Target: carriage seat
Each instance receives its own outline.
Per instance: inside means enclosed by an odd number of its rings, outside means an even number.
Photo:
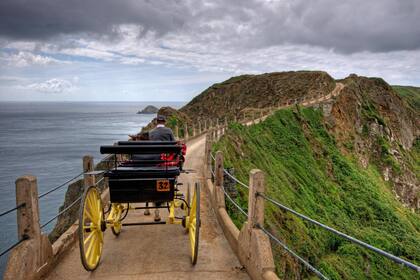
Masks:
[[[175,166],[158,166],[139,166],[127,167],[123,166],[107,171],[103,176],[113,179],[139,178],[172,178],[180,175],[180,171],[179,167]]]

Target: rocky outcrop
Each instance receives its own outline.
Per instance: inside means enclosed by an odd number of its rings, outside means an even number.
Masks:
[[[147,106],[143,109],[137,112],[137,114],[154,114],[158,113],[159,109],[156,107],[152,105],[149,105]]]
[[[420,135],[419,112],[414,111],[412,107],[407,106],[400,96],[383,79],[360,77],[354,74],[341,81],[346,85],[338,97],[318,105],[322,108],[327,125],[334,135],[338,144],[344,153],[352,154],[356,156],[362,166],[366,167],[370,164],[377,165],[381,172],[385,181],[389,181],[393,187],[393,191],[402,203],[415,210],[420,210],[420,187],[419,174],[416,175],[416,167],[412,163],[417,156],[416,151]]]
[[[199,118],[203,119],[210,118],[229,118],[238,117],[244,109],[256,109],[276,106],[280,103],[294,99],[300,99],[304,97],[312,97],[331,92],[335,86],[335,80],[325,72],[317,71],[299,71],[295,72],[283,72],[269,73],[258,75],[245,75],[231,78],[221,83],[215,84],[194,98],[187,105],[179,110],[194,119]]]

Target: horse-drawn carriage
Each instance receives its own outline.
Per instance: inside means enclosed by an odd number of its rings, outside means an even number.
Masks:
[[[102,154],[113,154],[115,163],[113,168],[103,173],[108,180],[110,199],[110,208],[105,215],[98,189],[94,185],[86,188],[81,201],[79,220],[79,241],[81,261],[86,270],[91,271],[96,269],[101,257],[104,238],[103,234],[107,228],[111,228],[114,235],[118,236],[123,226],[134,225],[179,224],[187,229],[191,248],[191,264],[197,263],[200,220],[200,188],[198,183],[195,184],[194,192],[191,198],[189,184],[185,195],[178,188],[181,184],[177,182],[178,177],[183,170],[184,157],[186,150],[185,145],[177,142],[129,141],[119,141],[116,146],[102,146],[100,150]],[[137,209],[153,209],[156,208],[166,208],[169,212],[166,221],[150,222],[122,223],[129,211]],[[183,212],[182,216],[176,215],[178,207]],[[149,206],[152,202],[155,206]]]

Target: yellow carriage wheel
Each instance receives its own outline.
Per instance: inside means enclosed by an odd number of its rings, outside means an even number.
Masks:
[[[105,225],[102,204],[98,190],[93,186],[89,186],[85,191],[81,201],[79,216],[79,227],[78,232],[81,261],[85,269],[89,271],[95,270],[99,263],[101,257],[103,246],[103,232],[105,229]]]
[[[193,265],[195,265],[197,261],[198,255],[199,239],[200,217],[200,187],[198,183],[195,184],[195,189],[192,200],[191,205],[189,219],[189,237],[191,249],[191,260]]]
[[[186,203],[184,211],[185,211],[185,216],[183,217],[189,217],[190,213],[191,201],[191,195],[190,184],[188,181],[187,186],[187,187],[185,199]],[[189,232],[189,228],[187,225],[185,228],[185,234],[188,234]]]
[[[119,236],[119,235],[121,231],[122,225],[121,221],[127,216],[129,209],[129,205],[128,203],[124,205],[120,203],[112,203],[110,213],[107,220],[112,224],[111,228],[112,232],[115,236]]]

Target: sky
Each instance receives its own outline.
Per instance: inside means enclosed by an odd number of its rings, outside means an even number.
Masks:
[[[187,101],[213,84],[237,75],[296,70],[324,70],[335,78],[343,78],[352,73],[365,76],[383,77],[388,83],[420,86],[420,0],[348,0],[344,1],[328,0],[185,0],[0,0],[0,101]]]

